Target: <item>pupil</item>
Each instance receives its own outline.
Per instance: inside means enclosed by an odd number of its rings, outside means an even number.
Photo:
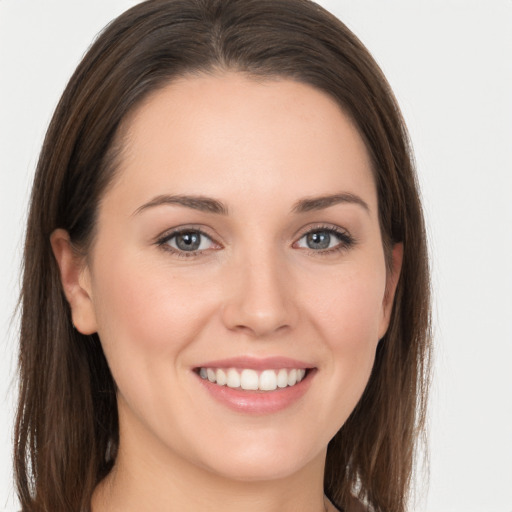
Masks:
[[[200,245],[200,234],[193,232],[188,232],[180,234],[176,237],[176,244],[179,249],[186,251],[193,251],[198,249]]]
[[[309,248],[314,249],[325,249],[329,247],[330,243],[330,234],[325,231],[320,231],[318,232],[310,233],[307,237],[307,244]]]

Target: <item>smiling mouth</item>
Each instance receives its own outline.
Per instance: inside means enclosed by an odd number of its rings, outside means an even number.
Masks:
[[[272,391],[294,386],[302,381],[308,373],[308,369],[302,368],[296,368],[266,369],[262,371],[251,369],[223,368],[211,368],[201,367],[196,370],[198,374],[201,378],[219,386],[223,386],[235,389],[258,391]]]

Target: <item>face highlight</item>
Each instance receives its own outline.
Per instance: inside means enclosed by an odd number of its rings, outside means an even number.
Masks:
[[[75,324],[82,332],[97,331],[118,389],[121,442],[119,460],[136,460],[145,467],[165,468],[171,465],[199,469],[237,480],[268,480],[286,476],[323,461],[327,444],[352,412],[369,378],[377,345],[387,328],[395,280],[386,271],[378,217],[377,195],[368,153],[355,127],[334,101],[313,87],[287,80],[258,82],[233,73],[177,80],[153,95],[132,115],[126,127],[125,149],[116,180],[101,201],[95,243],[79,282],[88,299],[72,307]]]

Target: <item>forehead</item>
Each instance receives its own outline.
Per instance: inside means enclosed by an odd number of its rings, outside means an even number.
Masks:
[[[176,80],[149,96],[124,123],[123,149],[118,178],[114,188],[124,188],[126,198],[136,208],[136,202],[158,193],[185,193],[209,195],[223,199],[239,199],[241,194],[259,195],[263,198],[278,196],[284,201],[294,201],[297,196],[314,195],[341,190],[366,195],[367,203],[377,202],[370,159],[364,143],[353,123],[330,96],[306,84],[284,79],[256,80],[238,73],[226,73],[221,75],[199,75]]]

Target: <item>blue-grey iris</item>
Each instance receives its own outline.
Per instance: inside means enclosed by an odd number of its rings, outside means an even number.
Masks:
[[[175,238],[176,242],[176,246],[181,250],[186,251],[193,251],[198,250],[201,243],[201,234],[197,232],[191,232],[186,232],[177,234]]]
[[[307,246],[311,249],[325,249],[329,247],[331,240],[331,234],[326,231],[315,231],[307,235],[306,240]]]

